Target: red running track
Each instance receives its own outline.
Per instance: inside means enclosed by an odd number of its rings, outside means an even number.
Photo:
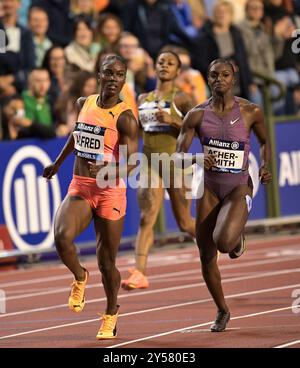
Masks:
[[[150,282],[150,288],[146,290],[137,290],[129,292],[121,290],[119,295],[120,315],[118,322],[118,336],[115,340],[97,341],[95,337],[100,323],[97,313],[103,313],[105,306],[105,298],[95,258],[87,258],[84,263],[91,273],[86,293],[87,301],[84,312],[77,314],[72,312],[66,307],[72,276],[64,266],[56,263],[39,265],[28,269],[0,272],[0,288],[6,292],[6,313],[0,314],[0,347],[31,347],[68,347],[79,348],[102,347],[152,348],[265,347],[300,347],[300,235],[296,236],[281,236],[252,240],[247,243],[248,250],[240,259],[231,260],[225,255],[221,255],[219,262],[225,293],[232,317],[227,330],[221,333],[211,333],[209,328],[215,317],[216,310],[201,275],[198,252],[194,243],[183,248],[171,247],[155,250],[149,257],[148,275]],[[122,277],[127,276],[127,268],[133,265],[133,254],[119,255],[118,264]]]

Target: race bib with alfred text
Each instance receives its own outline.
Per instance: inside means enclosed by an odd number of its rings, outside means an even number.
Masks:
[[[80,122],[77,122],[73,133],[74,139],[74,153],[79,157],[95,160],[102,160],[104,155],[104,135],[106,128],[101,127]]]
[[[216,162],[215,166],[211,168],[211,171],[224,172],[237,173],[241,172],[243,168],[244,156],[244,142],[231,141],[219,139],[209,138],[205,137],[203,142],[204,152],[205,155],[210,154],[216,154]]]

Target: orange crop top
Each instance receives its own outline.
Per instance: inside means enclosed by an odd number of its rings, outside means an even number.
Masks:
[[[129,109],[129,107],[123,101],[110,108],[100,108],[97,104],[97,99],[99,95],[95,94],[88,97],[85,102],[79,114],[77,122],[73,133],[74,139],[74,154],[80,157],[92,160],[101,160],[112,161],[112,155],[118,163],[119,157],[119,133],[117,129],[117,122],[121,113]]]

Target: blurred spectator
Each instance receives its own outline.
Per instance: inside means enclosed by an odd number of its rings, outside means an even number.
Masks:
[[[100,44],[102,50],[111,50],[111,51],[115,50],[117,44],[119,40],[123,27],[121,20],[113,14],[109,13],[104,13],[99,15],[98,21],[95,32],[95,37],[96,41]]]
[[[16,120],[16,124],[20,124],[20,130],[17,138],[24,137],[28,137],[51,138],[55,137],[55,132],[53,124],[53,116],[51,106],[47,95],[50,87],[50,79],[48,71],[46,69],[36,68],[29,73],[28,84],[28,89],[22,93],[25,111],[25,117],[21,119],[21,117]]]
[[[298,55],[294,54],[292,48],[293,39],[292,34],[296,27],[294,21],[295,20],[294,15],[289,15],[289,7],[287,9],[283,0],[267,0],[265,6],[265,21],[266,27],[272,39],[272,43],[275,59],[275,76],[287,89],[287,93],[286,98],[274,103],[273,108],[276,115],[287,114],[293,114],[296,108],[294,98],[294,90],[299,82],[299,74],[297,68]]]
[[[107,9],[107,5],[108,7],[111,2],[114,2],[115,1],[107,0],[94,0],[94,7],[96,12],[99,13]],[[128,1],[126,0],[121,0],[121,1],[126,3]]]
[[[122,15],[122,18],[125,30],[129,31],[135,35],[139,40],[142,46],[150,55],[154,59],[155,59],[160,49],[169,42],[169,36],[171,32],[172,22],[172,16],[168,4],[162,1],[154,0],[129,0],[127,5]]]
[[[283,5],[288,13],[290,14],[294,14],[296,9],[295,5],[296,5],[297,2],[299,2],[299,0],[283,0]]]
[[[48,36],[53,43],[54,44],[59,45],[63,47],[67,46],[71,42],[72,36],[73,20],[72,15],[70,9],[70,0],[32,0],[32,5],[34,6],[43,7],[47,13],[49,18],[49,23]]]
[[[129,2],[131,0],[95,0],[96,4],[99,3],[103,3],[107,2],[108,4],[100,10],[99,11],[109,12],[110,13],[114,14],[120,18],[122,18],[123,15],[126,10],[127,6],[130,5]],[[164,0],[159,0],[162,1]]]
[[[94,13],[94,1],[92,0],[71,0],[71,11],[74,13],[72,14],[88,16]]]
[[[245,19],[245,4],[247,0],[227,0],[231,5],[233,9],[233,17],[232,22],[234,23],[238,23]],[[214,8],[217,3],[221,1],[222,0],[204,0],[206,10],[208,18],[212,18],[213,16]]]
[[[21,0],[21,7],[20,7],[18,12],[19,16],[19,22],[22,26],[27,27],[28,16],[28,12],[31,5],[31,0]]]
[[[138,39],[132,34],[128,32],[123,32],[120,37],[119,42],[117,46],[117,52],[126,60],[128,69],[127,72],[127,82],[132,88],[136,95],[143,93],[152,89],[155,87],[156,79],[154,68],[154,63],[152,59],[149,55],[144,49],[140,47]]]
[[[205,21],[207,17],[205,8],[204,1],[202,0],[188,0],[188,2],[191,8],[192,17],[193,25],[198,29],[199,29],[203,26]]]
[[[299,74],[297,70],[297,55],[292,52],[292,44],[294,40],[292,34],[295,29],[293,22],[289,16],[284,16],[280,19],[278,19],[274,25],[273,32],[273,45],[275,56],[275,74],[277,79],[287,87],[287,94],[284,105],[278,102],[274,105],[276,115],[277,114],[293,114],[295,111],[295,105],[293,99],[293,91],[299,82]]]
[[[198,33],[198,29],[193,24],[191,8],[188,2],[184,0],[172,0],[170,6],[171,13],[173,16],[173,23],[174,21],[173,27],[177,34],[172,32],[169,37],[170,42],[173,42],[177,44],[183,46],[186,42],[191,45],[192,40],[196,37]]]
[[[3,5],[1,1],[0,2],[0,18],[2,18],[4,16]]]
[[[292,0],[265,0],[265,22],[267,27],[270,32],[273,28],[274,24],[285,16],[289,16],[292,20],[294,24],[299,26],[300,21],[298,12],[297,11],[297,3],[300,4],[299,0],[294,1]]]
[[[4,97],[5,98],[9,96],[12,96],[16,94],[17,90],[14,84],[15,83],[15,79],[13,75],[12,74],[2,75],[0,74],[0,105],[2,105],[2,101]],[[0,72],[6,69],[7,67],[7,63],[5,59],[6,58],[1,57],[1,53],[0,56]]]
[[[2,140],[14,140],[18,138],[20,128],[17,122],[19,117],[24,117],[25,113],[23,99],[19,96],[15,95],[7,98],[6,97],[1,117],[2,123]]]
[[[176,80],[176,85],[184,92],[190,95],[193,99],[196,104],[201,104],[207,99],[208,95],[208,90],[206,85],[205,80],[199,71],[192,68],[191,65],[191,58],[189,53],[186,49],[182,48],[178,48],[176,52],[179,57],[181,62],[181,66],[180,73]]]
[[[300,15],[300,1],[298,0],[293,0],[293,2],[294,12],[298,15]]]
[[[67,88],[66,77],[66,61],[63,47],[57,46],[52,46],[46,53],[43,62],[42,67],[48,70],[49,74],[50,74],[51,84],[49,92],[50,100],[53,107],[59,95]]]
[[[263,25],[262,20],[264,16],[264,6],[262,0],[248,0],[246,6],[246,19],[238,25],[241,30],[248,55],[249,65],[252,71],[256,71],[267,75],[274,78],[274,53],[273,53],[271,40],[269,36],[266,32]]]
[[[264,75],[275,78],[275,62],[271,39],[265,30],[262,20],[264,15],[264,6],[262,0],[248,0],[246,4],[246,19],[242,22],[239,25],[247,52],[249,65],[251,70],[253,73],[257,72]],[[254,81],[257,87],[256,91],[253,87],[250,99],[261,106],[263,106],[262,94],[259,88],[263,82],[261,79],[254,77]]]
[[[226,0],[232,5],[234,13],[233,16],[233,23],[236,24],[240,23],[241,22],[245,19],[245,8],[247,0]]]
[[[214,8],[212,21],[207,21],[205,25],[200,32],[198,42],[198,47],[194,49],[194,55],[193,65],[207,78],[208,65],[215,59],[222,57],[231,60],[238,71],[237,76],[237,81],[234,93],[245,98],[249,98],[249,92],[257,87],[253,83],[252,75],[247,60],[247,55],[242,37],[238,28],[232,24],[233,14],[232,4],[227,1],[221,1],[216,4]]]
[[[44,9],[35,6],[30,8],[28,16],[28,25],[33,35],[34,44],[35,48],[35,63],[37,67],[40,67],[43,61],[46,51],[52,46],[52,42],[50,40],[46,35],[48,30],[49,24],[48,16]]]
[[[18,96],[12,96],[5,101],[5,105],[3,109],[3,139],[11,139],[37,137],[40,138],[55,138],[55,131],[52,125],[52,121],[51,107],[47,100],[47,91],[50,84],[49,75],[47,71],[42,69],[35,69],[29,74],[28,83],[29,86],[28,91],[23,92],[23,99]]]
[[[93,42],[93,29],[89,21],[84,17],[80,17],[75,20],[73,34],[74,40],[65,48],[65,52],[66,58],[68,63],[77,66],[80,70],[84,70],[92,72],[94,70],[96,57],[100,49],[99,44]]]
[[[76,110],[74,106],[76,102],[79,97],[87,97],[93,94],[97,93],[97,81],[96,76],[92,73],[85,71],[80,71],[74,78],[70,86],[65,92],[60,95],[54,108],[55,120],[57,123],[57,136],[63,136],[68,135],[74,128],[75,123],[77,118],[77,114]]]
[[[2,0],[3,12],[3,16],[1,20],[7,36],[8,42],[5,53],[0,53],[0,63],[1,67],[0,74],[0,85],[1,95],[7,96],[15,93],[16,89],[20,91],[26,86],[27,76],[28,72],[35,66],[34,61],[35,60],[34,47],[32,36],[30,31],[22,26],[18,22],[18,10],[20,6],[20,0]]]
[[[93,0],[71,0],[71,10],[75,17],[75,19],[78,17],[85,16],[92,25],[96,17],[96,14]]]
[[[265,0],[265,15],[264,22],[266,26],[266,28],[269,34],[272,35],[273,33],[274,28],[274,24],[285,16],[288,16],[293,20],[294,24],[300,23],[299,22],[299,17],[298,17],[294,8],[295,3],[293,2],[282,0]]]
[[[296,114],[300,116],[300,85],[299,85],[295,87],[293,96],[295,107],[295,114]]]
[[[275,23],[284,16],[287,15],[287,11],[283,5],[283,1],[281,0],[265,0],[265,22],[268,30],[271,31],[274,23]]]
[[[213,9],[217,1],[218,0],[203,0],[206,13],[207,17],[208,18],[212,18],[213,14]]]

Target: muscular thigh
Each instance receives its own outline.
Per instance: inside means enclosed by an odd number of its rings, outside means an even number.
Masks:
[[[79,197],[67,195],[61,204],[56,214],[55,219],[54,229],[55,233],[63,234],[68,233],[69,236],[73,236],[74,238],[78,235],[88,226],[92,219],[93,215],[92,211],[88,202],[83,199]]]
[[[197,243],[200,251],[201,259],[205,258],[209,260],[215,255],[216,251],[216,245],[214,244],[212,235],[215,227],[220,208],[219,205],[219,200],[205,185],[203,197],[197,200],[196,232]]]
[[[138,199],[139,207],[142,213],[149,214],[158,212],[160,208],[163,198],[164,194],[164,190],[161,186],[157,188],[139,188],[138,191]]]
[[[186,219],[190,217],[190,215],[191,199],[188,199],[186,195],[186,189],[184,188],[172,188],[172,187],[167,189],[168,192],[170,197],[173,212],[176,218],[177,219],[182,217]]]
[[[120,243],[123,227],[125,216],[117,220],[111,220],[95,216],[94,221],[94,226],[96,234],[97,244],[97,252],[100,257],[105,257],[105,259],[114,262],[117,255]]]
[[[234,242],[239,236],[243,230],[248,218],[249,213],[252,200],[252,188],[247,185],[241,185],[236,188],[223,200],[221,208],[217,219],[216,226],[214,234],[214,238],[224,239],[232,239]]]

